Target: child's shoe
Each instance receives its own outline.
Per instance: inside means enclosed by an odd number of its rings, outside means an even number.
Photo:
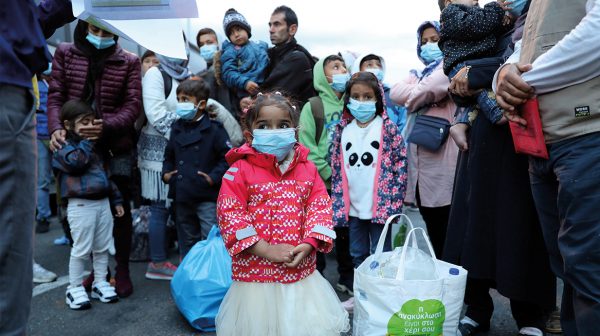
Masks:
[[[118,297],[116,292],[114,288],[109,283],[105,281],[101,281],[101,282],[94,284],[92,288],[91,296],[93,299],[97,299],[104,303],[112,303],[118,301]]]
[[[85,310],[91,308],[91,304],[88,296],[83,286],[77,286],[73,287],[69,286],[66,292],[66,303],[71,309],[76,310]]]
[[[167,261],[168,262],[158,263],[149,262],[145,276],[147,279],[156,280],[171,280],[174,274],[178,267]]]

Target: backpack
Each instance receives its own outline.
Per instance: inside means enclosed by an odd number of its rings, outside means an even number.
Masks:
[[[315,141],[317,145],[319,144],[322,132],[325,124],[324,107],[322,99],[318,96],[314,96],[309,99],[310,106],[315,123]]]

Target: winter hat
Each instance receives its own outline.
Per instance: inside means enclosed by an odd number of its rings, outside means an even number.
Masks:
[[[241,27],[246,30],[248,34],[248,38],[252,37],[251,36],[251,27],[243,15],[238,12],[235,9],[231,8],[226,11],[223,21],[223,28],[228,38],[231,28],[236,25]]]

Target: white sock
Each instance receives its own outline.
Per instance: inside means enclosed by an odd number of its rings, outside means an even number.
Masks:
[[[460,322],[464,324],[469,324],[475,327],[478,327],[479,325],[478,323],[467,316],[465,316]]]
[[[94,280],[94,284],[101,282],[105,282],[106,280],[109,257],[108,251],[98,253],[93,252],[93,260]]]
[[[82,284],[86,258],[78,258],[71,255],[69,263],[69,277],[70,287],[82,286]]]
[[[524,327],[520,329],[520,333],[525,335],[538,336],[543,336],[543,332],[539,329],[534,327]]]

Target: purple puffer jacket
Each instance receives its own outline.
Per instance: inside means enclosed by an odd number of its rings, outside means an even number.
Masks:
[[[113,154],[122,154],[130,152],[134,147],[134,124],[141,110],[141,68],[139,58],[117,46],[116,51],[106,59],[103,74],[97,81],[95,87],[96,107],[104,122],[102,140]],[[55,51],[52,68],[52,78],[49,89],[47,108],[49,134],[63,128],[59,118],[61,108],[65,102],[74,99],[82,99],[88,70],[88,58],[71,43],[61,43]]]

